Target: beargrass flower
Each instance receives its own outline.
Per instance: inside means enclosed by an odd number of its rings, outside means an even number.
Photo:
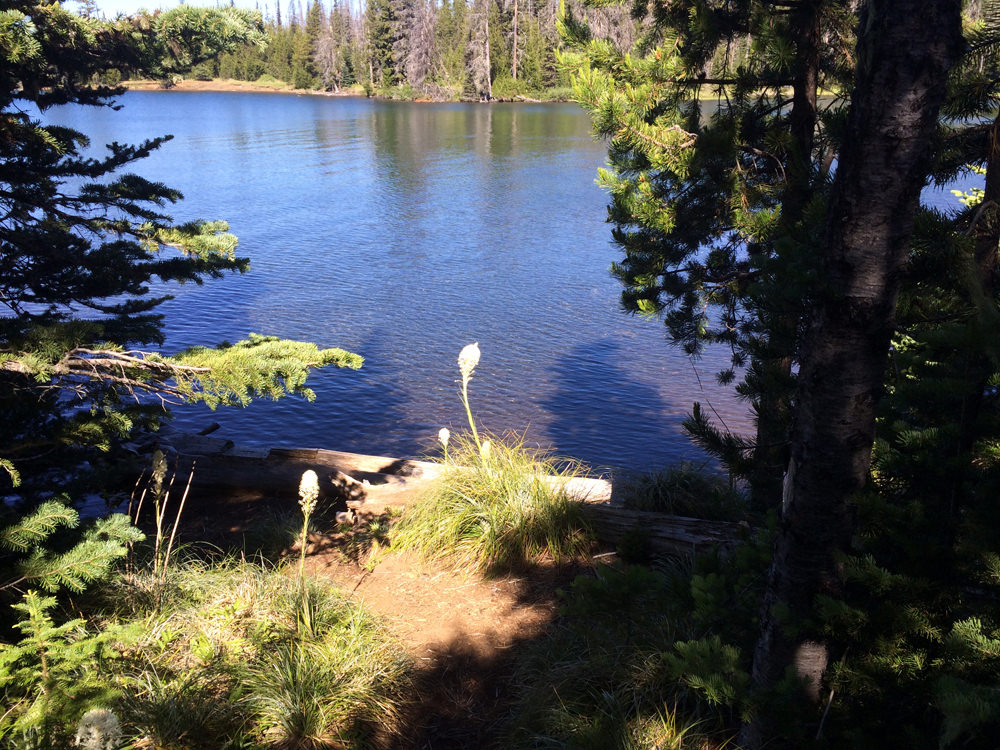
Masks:
[[[319,483],[317,473],[312,470],[306,470],[301,476],[299,491],[300,499],[299,503],[303,516],[303,525],[300,540],[300,555],[299,576],[300,584],[303,580],[305,555],[308,540],[309,520],[317,504],[319,493]]]
[[[458,358],[458,363],[463,380],[466,384],[471,377],[475,368],[478,364],[480,359],[481,354],[477,341],[464,347],[461,351]]]
[[[84,750],[116,750],[120,745],[122,734],[120,723],[117,717],[112,711],[105,709],[91,709],[81,718],[73,743]]]
[[[464,347],[459,354],[458,363],[462,379],[462,391],[461,395],[474,440],[481,449],[481,446],[468,398],[468,384],[475,368],[479,362],[481,353],[477,341]]]
[[[319,486],[318,477],[315,471],[311,470],[306,470],[303,474],[300,483],[299,491],[300,499],[299,504],[304,516],[310,516],[315,509],[319,494]]]

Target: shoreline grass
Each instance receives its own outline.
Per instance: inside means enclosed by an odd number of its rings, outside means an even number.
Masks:
[[[166,580],[145,571],[123,575],[115,585],[97,593],[111,609],[104,611],[104,624],[127,622],[138,624],[140,635],[114,666],[113,678],[122,696],[119,705],[124,728],[135,743],[152,741],[156,747],[198,749],[256,746],[278,746],[303,750],[325,747],[371,748],[374,732],[391,733],[407,700],[411,664],[403,649],[374,616],[329,587],[297,578],[294,564],[275,566],[236,559],[205,561],[192,558],[171,565]],[[303,627],[303,611],[308,611],[308,627]]]
[[[541,451],[530,450],[519,435],[510,435],[503,437],[487,436],[481,449],[471,436],[457,436],[449,446],[442,474],[421,500],[408,508],[399,521],[392,536],[392,547],[415,551],[426,559],[450,559],[459,567],[468,566],[488,576],[519,570],[545,559],[559,562],[589,553],[592,539],[579,505],[568,496],[564,482],[584,472],[579,464],[559,461]]]

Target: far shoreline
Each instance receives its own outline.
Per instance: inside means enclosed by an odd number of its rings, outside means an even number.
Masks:
[[[344,98],[367,98],[385,101],[400,101],[416,103],[539,103],[543,104],[572,103],[572,100],[563,98],[537,99],[521,96],[513,98],[495,98],[487,102],[471,99],[436,99],[421,97],[410,99],[397,99],[377,94],[368,96],[358,85],[336,91],[329,91],[310,89],[297,89],[279,81],[272,83],[226,79],[201,80],[185,79],[168,84],[161,81],[150,79],[123,80],[120,85],[128,90],[139,91],[183,92],[246,93],[262,93]]]
[[[123,80],[121,85],[130,90],[140,91],[187,92],[240,92],[290,94],[332,97],[366,97],[362,90],[344,89],[335,92],[303,89],[296,89],[286,84],[277,83],[273,84],[227,79],[200,80],[186,79],[167,85],[160,81],[149,79]]]

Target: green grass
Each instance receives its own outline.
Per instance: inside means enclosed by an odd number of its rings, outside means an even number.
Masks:
[[[739,489],[733,487],[722,477],[710,473],[703,468],[686,462],[657,472],[635,475],[625,479],[622,495],[625,506],[637,510],[659,512],[675,515],[722,521],[740,521],[746,517],[748,510],[747,499]]]
[[[462,566],[471,567],[484,574],[493,575],[519,569],[543,559],[559,561],[585,553],[590,549],[591,539],[578,504],[568,497],[563,487],[565,481],[583,472],[578,464],[557,461],[544,453],[528,448],[520,437],[491,438],[489,454],[485,458],[470,437],[454,437],[448,450],[442,475],[424,497],[406,509],[392,537],[393,548],[414,550],[428,558],[447,558]]]
[[[375,730],[391,733],[405,698],[410,665],[402,649],[374,618],[330,588],[299,579],[280,568],[233,559],[208,562],[190,559],[171,565],[164,583],[146,571],[123,575],[111,591],[103,592],[105,622],[139,622],[141,634],[116,672],[108,676],[121,690],[119,710],[127,735],[135,742],[147,737],[160,748],[189,750],[268,746],[307,750],[323,747],[366,748]]]
[[[253,82],[254,85],[265,87],[269,87],[285,89],[290,89],[292,85],[287,82],[276,78],[274,76],[265,73]]]

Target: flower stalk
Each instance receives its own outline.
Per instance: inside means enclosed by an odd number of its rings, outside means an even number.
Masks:
[[[447,427],[442,427],[439,431],[438,438],[443,447],[444,459],[446,463],[448,459],[448,445],[450,437],[450,432]]]
[[[304,570],[304,565],[310,518],[317,505],[319,493],[319,485],[317,473],[312,470],[308,470],[303,473],[300,483],[299,492],[300,499],[299,505],[303,515],[303,524],[300,541],[300,556],[299,575],[300,581],[303,580]]]
[[[464,347],[459,354],[458,363],[462,379],[462,399],[475,443],[478,448],[482,447],[471,411],[468,395],[468,384],[480,359],[481,354],[477,341]]]

